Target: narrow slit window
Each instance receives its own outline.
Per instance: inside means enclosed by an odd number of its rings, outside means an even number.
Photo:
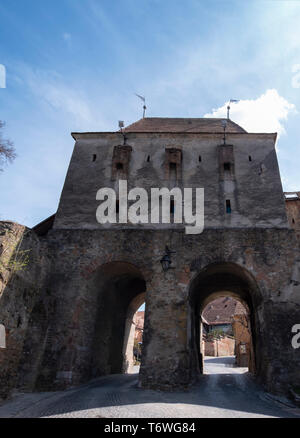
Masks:
[[[226,172],[230,171],[231,167],[231,164],[229,162],[225,162],[227,163],[224,163],[224,171],[228,171]]]
[[[93,158],[92,161],[95,162],[97,158],[97,155],[95,154],[93,154]]]
[[[292,222],[294,225],[295,223],[295,221],[293,217]]]
[[[199,162],[202,162],[202,158],[200,154],[199,157]]]
[[[147,157],[147,161],[149,164],[150,160],[150,156]]]
[[[231,202],[230,200],[226,200],[226,212],[227,214],[231,214],[232,211],[231,206]]]
[[[252,160],[252,156],[249,155],[249,162],[253,161]]]
[[[175,163],[170,163],[169,168],[170,169],[169,172],[169,177],[170,181],[176,181],[177,177],[177,164]]]
[[[170,202],[170,211],[171,215],[174,215],[175,209],[175,202],[176,201],[172,200]]]
[[[119,200],[116,200],[116,214],[119,214]]]

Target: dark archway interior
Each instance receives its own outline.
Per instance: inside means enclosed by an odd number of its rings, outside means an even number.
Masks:
[[[242,302],[249,310],[253,348],[254,353],[255,369],[257,368],[257,361],[259,358],[257,353],[259,349],[259,340],[257,334],[259,333],[258,326],[257,310],[261,301],[261,297],[255,281],[249,272],[237,265],[229,263],[217,263],[208,266],[199,273],[192,282],[190,290],[191,323],[191,348],[194,353],[194,362],[199,373],[203,373],[203,357],[200,346],[201,342],[200,324],[200,316],[206,305],[211,301],[221,296],[230,296]]]
[[[119,262],[114,262],[104,266],[99,274],[99,283],[100,287],[99,294],[97,315],[93,342],[91,366],[91,378],[103,375],[121,373],[125,370],[123,369],[124,361],[124,338],[126,334],[126,322],[128,318],[128,313],[132,303],[136,303],[138,309],[139,303],[145,301],[146,282],[136,267],[127,263]],[[134,314],[137,309],[134,309]]]

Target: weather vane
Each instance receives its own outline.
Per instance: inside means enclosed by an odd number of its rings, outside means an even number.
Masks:
[[[147,108],[146,105],[146,101],[145,97],[139,95],[135,93],[135,95],[139,98],[144,102],[143,109],[143,118],[145,118],[145,112]]]
[[[230,106],[231,103],[236,103],[240,101],[235,99],[230,99],[229,103],[227,107],[227,118],[229,121]]]

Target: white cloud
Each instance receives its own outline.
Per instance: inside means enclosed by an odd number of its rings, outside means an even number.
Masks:
[[[248,100],[241,100],[237,103],[231,103],[230,119],[237,123],[249,132],[277,132],[279,136],[285,133],[285,129],[283,123],[288,117],[290,113],[296,112],[295,105],[288,102],[286,99],[279,95],[276,89],[270,89],[256,99]],[[212,112],[204,115],[204,117],[218,117],[222,118],[227,117],[227,109],[228,101],[223,106],[212,110]]]

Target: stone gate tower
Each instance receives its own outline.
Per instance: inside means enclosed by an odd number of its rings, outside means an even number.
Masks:
[[[189,387],[202,371],[200,316],[205,304],[221,295],[231,295],[246,304],[250,313],[256,377],[270,390],[279,392],[300,384],[299,359],[300,350],[292,347],[292,327],[300,322],[300,270],[299,245],[288,222],[275,149],[276,134],[249,133],[228,119],[224,139],[224,119],[145,118],[129,126],[122,132],[72,133],[76,142],[56,215],[31,230],[8,222],[2,224],[2,247],[6,246],[12,237],[21,244],[22,251],[30,250],[30,260],[26,269],[15,272],[3,269],[0,304],[0,321],[7,329],[7,349],[0,351],[2,393],[16,387],[31,390],[59,388],[81,383],[98,376],[126,371],[132,366],[128,345],[131,335],[132,316],[142,303],[146,302],[143,356],[139,380],[141,387],[168,389]],[[204,232],[196,235],[185,234],[185,223],[134,223],[99,224],[95,217],[100,202],[95,198],[99,189],[105,187],[118,190],[120,180],[127,180],[128,190],[139,186],[150,193],[152,188],[204,188]],[[167,245],[173,252],[171,269],[163,271],[160,261]],[[174,215],[170,202],[170,218]]]

